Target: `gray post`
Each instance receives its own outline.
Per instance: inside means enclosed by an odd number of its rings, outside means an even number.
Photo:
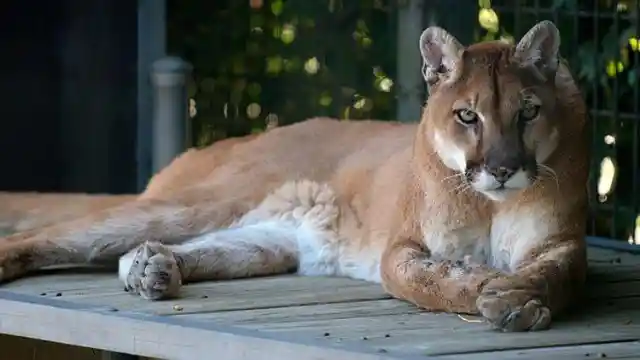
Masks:
[[[143,191],[153,173],[152,166],[153,155],[152,148],[153,116],[153,102],[154,92],[151,80],[151,68],[153,61],[166,55],[166,0],[138,0],[138,64],[137,68],[138,74],[137,84],[138,88],[138,117],[137,140],[137,192]]]
[[[397,120],[404,122],[416,122],[420,120],[422,108],[425,99],[423,91],[424,85],[421,73],[422,62],[419,47],[419,38],[423,30],[423,10],[424,0],[406,0],[399,3],[398,18],[397,39],[398,43],[397,50],[397,77],[396,81],[397,87]]]
[[[153,172],[156,173],[167,165],[178,155],[191,146],[189,126],[189,107],[187,93],[187,82],[193,67],[185,61],[177,57],[166,57],[155,61],[152,65],[152,82],[154,86],[154,98],[152,150],[153,157],[152,164]]]

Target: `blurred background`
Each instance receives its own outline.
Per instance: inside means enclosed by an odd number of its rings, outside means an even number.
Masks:
[[[322,115],[353,121],[372,118],[390,121],[417,121],[426,96],[420,72],[420,59],[417,43],[421,30],[433,23],[444,27],[465,43],[496,39],[515,40],[541,19],[554,20],[563,35],[562,54],[569,62],[591,108],[593,159],[590,185],[591,201],[589,235],[614,240],[614,244],[640,244],[640,84],[640,26],[637,0],[165,0],[64,0],[40,3],[37,9],[27,2],[9,1],[0,14],[5,66],[0,67],[0,92],[2,96],[0,142],[1,190],[109,193],[133,193],[141,190],[153,171],[152,131],[154,90],[150,75],[152,62],[170,53],[193,65],[186,84],[188,116],[184,116],[191,145],[201,147],[226,137],[244,135]]]

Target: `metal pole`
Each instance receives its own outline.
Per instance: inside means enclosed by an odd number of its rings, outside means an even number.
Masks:
[[[152,65],[152,82],[154,86],[154,100],[152,150],[153,148],[152,171],[156,173],[167,165],[178,155],[191,146],[190,140],[187,88],[187,82],[192,70],[192,66],[181,58],[169,56],[155,61]]]
[[[398,11],[397,46],[397,112],[396,116],[398,121],[405,122],[416,122],[420,120],[424,99],[424,85],[421,74],[421,57],[419,49],[419,38],[423,30],[423,10],[424,0],[406,0],[400,3]]]
[[[140,192],[144,190],[152,174],[152,159],[153,99],[154,93],[150,78],[152,62],[166,55],[166,0],[138,0],[138,76],[137,80],[138,92],[137,162],[137,191]]]

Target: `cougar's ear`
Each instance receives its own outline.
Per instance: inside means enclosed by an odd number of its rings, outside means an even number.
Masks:
[[[537,71],[538,75],[545,80],[553,79],[558,68],[559,60],[559,49],[561,41],[559,30],[551,21],[545,21],[540,22],[532,27],[522,38],[517,45],[513,57],[522,67],[529,67]]]
[[[423,31],[420,37],[420,49],[423,61],[422,72],[425,80],[429,86],[433,85],[452,76],[456,73],[456,66],[459,66],[459,61],[464,48],[456,38],[445,30],[436,26],[431,26]]]

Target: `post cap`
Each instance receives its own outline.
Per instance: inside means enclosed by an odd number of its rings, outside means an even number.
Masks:
[[[191,72],[193,67],[190,63],[177,56],[167,56],[154,61],[152,64],[152,72],[156,74],[185,74]]]

